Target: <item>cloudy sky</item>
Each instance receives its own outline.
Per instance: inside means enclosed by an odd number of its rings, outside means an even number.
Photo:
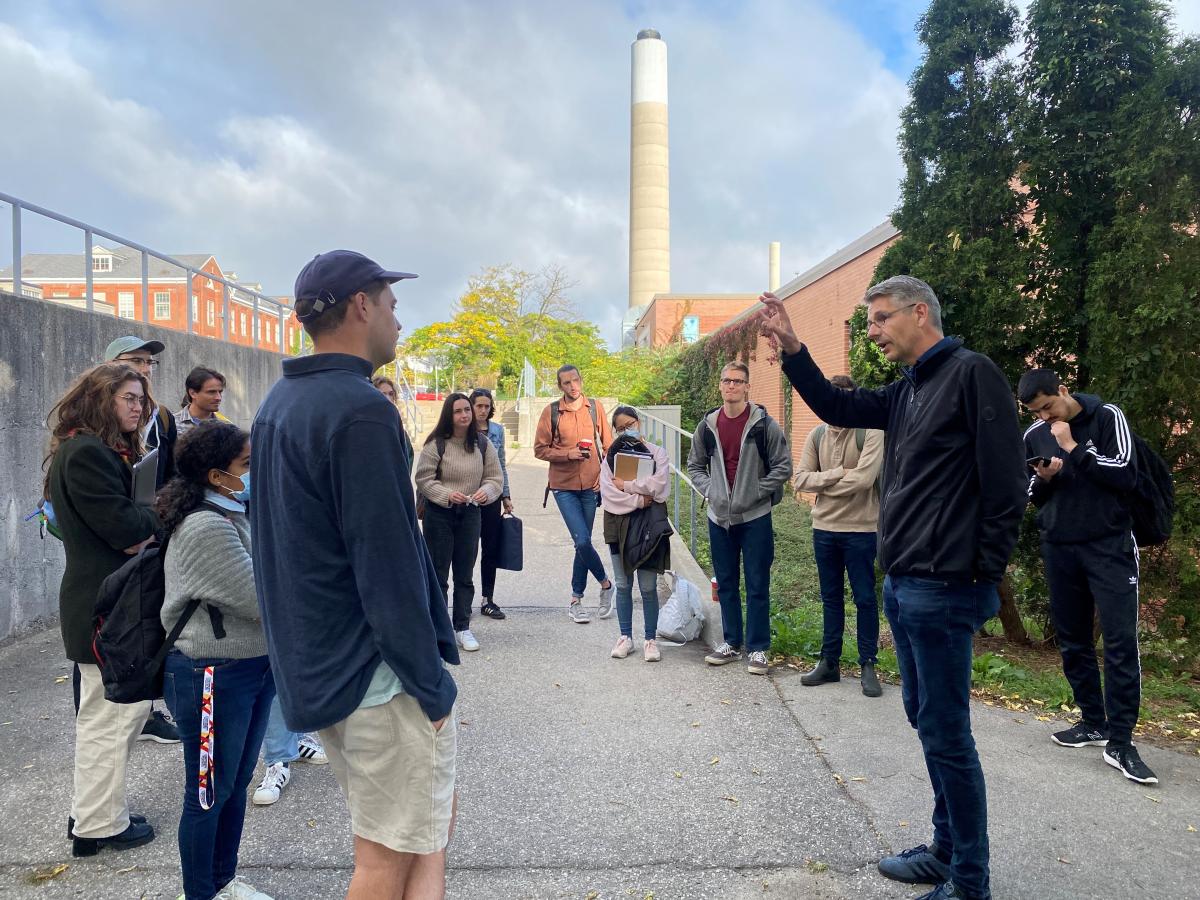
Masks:
[[[16,127],[0,145],[0,190],[170,253],[213,252],[224,267],[276,294],[290,294],[296,271],[316,252],[339,247],[359,249],[386,265],[422,274],[397,291],[410,328],[445,316],[470,275],[486,265],[563,266],[574,281],[577,305],[615,345],[627,297],[630,46],[640,28],[657,27],[669,47],[673,291],[758,291],[766,286],[768,241],[782,241],[784,280],[880,223],[894,206],[900,173],[895,136],[907,78],[920,57],[913,31],[923,0],[727,0],[415,3],[210,0],[201,4],[156,0],[12,2],[0,4],[0,120]],[[38,225],[26,217],[25,251],[81,248],[77,233]],[[1200,32],[1200,2],[1177,3],[1179,27]],[[0,209],[0,265],[9,263],[9,214]]]

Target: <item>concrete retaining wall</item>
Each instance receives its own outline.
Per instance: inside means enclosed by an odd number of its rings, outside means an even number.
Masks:
[[[259,405],[280,372],[280,355],[57,304],[0,293],[0,492],[3,498],[0,521],[4,542],[0,563],[0,641],[57,613],[57,597],[64,559],[62,545],[54,538],[39,539],[37,525],[22,521],[41,498],[42,462],[47,447],[46,414],[75,377],[100,360],[107,345],[116,337],[131,333],[162,341],[166,347],[152,385],[155,400],[170,409],[177,409],[184,394],[183,379],[193,366],[202,364],[220,371],[229,380],[222,411],[238,424],[248,427]]]

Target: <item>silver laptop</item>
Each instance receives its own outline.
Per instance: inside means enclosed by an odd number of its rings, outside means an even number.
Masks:
[[[157,473],[158,469],[157,460],[160,449],[154,448],[132,467],[133,476],[132,493],[132,498],[137,504],[145,506],[153,506],[157,487]]]

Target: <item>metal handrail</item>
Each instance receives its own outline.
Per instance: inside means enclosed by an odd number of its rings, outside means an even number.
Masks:
[[[94,313],[93,268],[93,241],[98,236],[141,253],[142,321],[149,324],[149,285],[148,264],[151,256],[188,273],[189,291],[184,299],[188,333],[195,333],[190,290],[193,279],[202,277],[222,284],[222,299],[223,339],[228,340],[230,316],[230,290],[253,297],[253,327],[252,336],[256,349],[261,342],[261,326],[259,320],[259,301],[264,302],[273,307],[281,325],[277,351],[283,354],[285,330],[282,326],[285,311],[290,314],[291,309],[274,298],[241,284],[187,265],[170,256],[120,236],[5,193],[0,192],[0,200],[11,205],[12,213],[13,293],[22,297],[22,214],[25,210],[84,231],[85,309]],[[301,353],[305,348],[306,334],[301,330]]]

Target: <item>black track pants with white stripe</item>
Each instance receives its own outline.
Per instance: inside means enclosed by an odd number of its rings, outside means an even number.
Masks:
[[[1131,534],[1116,535],[1083,543],[1061,544],[1042,541],[1042,549],[1051,601],[1051,611],[1065,672],[1085,724],[1108,731],[1111,744],[1129,744],[1138,716],[1141,691],[1141,671],[1137,637],[1138,617],[1138,552]],[[1093,637],[1093,618],[1098,610],[1104,646],[1104,676],[1103,693]]]

